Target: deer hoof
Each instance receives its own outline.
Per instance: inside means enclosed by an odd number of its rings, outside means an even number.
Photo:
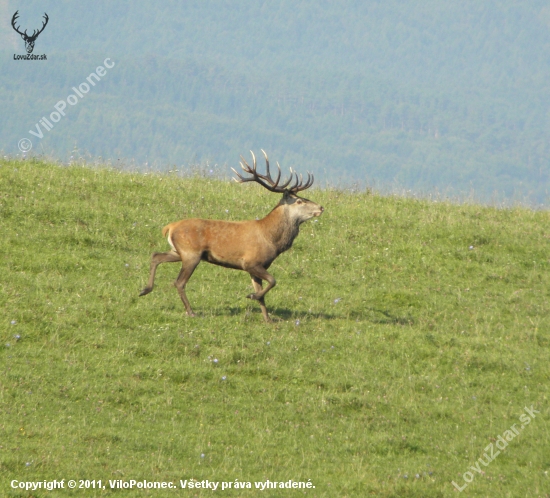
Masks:
[[[143,296],[146,295],[152,291],[152,288],[149,288],[148,287],[144,288],[140,293],[139,296]]]
[[[257,300],[259,299],[257,295],[258,294],[252,293],[254,294],[250,294],[247,296],[246,297],[250,299]]]

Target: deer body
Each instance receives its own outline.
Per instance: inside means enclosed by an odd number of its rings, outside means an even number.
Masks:
[[[315,216],[320,216],[323,211],[323,207],[307,199],[298,196],[295,192],[298,188],[305,189],[311,185],[312,180],[304,186],[295,181],[294,192],[284,188],[282,200],[264,219],[235,222],[218,220],[188,219],[172,223],[164,227],[162,232],[172,247],[171,251],[164,253],[154,253],[152,257],[149,280],[147,285],[139,295],[145,295],[153,290],[156,268],[160,263],[182,261],[182,268],[175,283],[188,315],[194,316],[185,292],[185,286],[200,260],[228,268],[246,271],[250,274],[255,291],[247,297],[258,301],[265,321],[270,321],[263,297],[277,282],[267,271],[274,260],[283,252],[289,249],[298,234],[301,223]],[[266,156],[268,176],[271,181],[269,189],[273,191],[280,191],[277,182],[273,182],[269,175],[269,164]],[[266,288],[262,289],[262,280],[268,283]],[[244,179],[238,175],[241,181],[249,181]],[[255,159],[254,169],[249,171],[255,173]],[[267,178],[261,175],[260,180]]]

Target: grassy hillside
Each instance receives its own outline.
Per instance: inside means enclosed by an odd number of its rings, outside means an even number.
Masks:
[[[147,277],[150,253],[168,248],[160,233],[161,226],[185,216],[236,220],[265,215],[279,199],[255,185],[239,185],[202,176],[181,179],[176,173],[146,175],[91,168],[5,160],[0,162],[0,372],[0,493],[4,496],[46,496],[45,491],[27,492],[10,488],[10,481],[101,480],[106,490],[89,490],[89,496],[110,496],[109,479],[181,482],[189,479],[232,482],[311,481],[315,487],[304,494],[321,497],[431,497],[456,496],[452,481],[463,487],[468,470],[473,477],[464,495],[514,497],[550,494],[549,358],[550,218],[549,212],[462,205],[330,190],[313,190],[306,196],[325,205],[323,217],[304,225],[293,249],[279,257],[271,268],[279,284],[265,299],[276,322],[264,325],[257,304],[244,298],[251,289],[248,275],[202,263],[188,284],[188,295],[198,318],[187,318],[172,282],[180,269],[178,264],[160,266],[154,293],[138,299]],[[520,417],[528,406],[540,411],[492,462],[476,471],[470,469]],[[124,496],[175,496],[174,491],[124,491]],[[261,496],[301,496],[305,490],[265,490]],[[257,496],[258,490],[225,489],[224,496]],[[177,496],[210,496],[212,490],[181,489]],[[83,491],[66,489],[47,496],[81,496]]]

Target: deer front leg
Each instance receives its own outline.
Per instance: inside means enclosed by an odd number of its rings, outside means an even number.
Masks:
[[[262,313],[263,317],[266,322],[270,322],[271,320],[269,317],[266,306],[265,305],[264,297],[263,296],[258,300]],[[262,290],[262,281],[260,278],[256,277],[252,277],[252,283],[254,288],[256,292],[256,294],[260,293]]]
[[[276,281],[273,276],[268,273],[266,269],[261,266],[246,269],[253,279],[253,284],[256,292],[247,296],[247,298],[259,301],[263,316],[266,322],[270,321],[265,305],[264,298],[265,294],[276,285]],[[269,282],[265,289],[262,289],[262,280]]]
[[[180,255],[173,251],[163,253],[153,253],[150,266],[150,273],[148,282],[146,287],[140,292],[139,296],[145,295],[149,293],[153,290],[156,271],[158,265],[162,263],[169,262],[176,262],[181,261]]]
[[[247,298],[256,300],[260,300],[264,295],[276,285],[276,281],[273,276],[269,274],[265,268],[259,266],[257,267],[246,269],[253,279],[255,277],[268,282],[267,288],[253,294],[248,295]]]

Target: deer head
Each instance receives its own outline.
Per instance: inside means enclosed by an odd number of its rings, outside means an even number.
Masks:
[[[26,29],[24,33],[20,31],[18,26],[15,25],[19,15],[17,10],[16,13],[13,15],[11,23],[14,30],[22,37],[25,42],[25,47],[28,54],[30,54],[33,52],[34,46],[36,39],[46,26],[49,20],[48,15],[44,12],[44,20],[42,27],[38,30],[34,30],[32,35],[28,35]]]

